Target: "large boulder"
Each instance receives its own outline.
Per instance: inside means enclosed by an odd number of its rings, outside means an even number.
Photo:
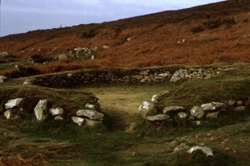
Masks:
[[[82,117],[80,116],[86,117],[93,120],[102,121],[104,116],[104,114],[99,112],[95,110],[89,109],[80,109],[82,110],[78,110],[76,113],[76,115]]]
[[[47,109],[48,101],[46,100],[39,100],[39,101],[34,109],[34,112],[37,120],[41,121],[45,119],[46,117],[45,111],[47,111]]]
[[[6,104],[5,102],[5,109],[11,109],[18,106],[18,104],[24,99],[22,98],[15,98],[17,99],[13,99],[9,100]]]
[[[200,119],[204,117],[205,113],[203,109],[199,106],[194,106],[190,111],[190,115],[198,119]]]
[[[155,104],[149,101],[144,101],[139,107],[138,109],[143,118],[146,119],[147,116],[149,116],[157,114],[157,110],[156,109]]]

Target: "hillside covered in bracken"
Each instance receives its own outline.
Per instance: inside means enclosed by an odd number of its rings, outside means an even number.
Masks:
[[[70,70],[86,68],[126,68],[152,66],[164,66],[174,64],[201,65],[205,64],[222,63],[250,62],[250,57],[249,53],[250,47],[250,1],[226,1],[222,2],[201,6],[175,11],[168,11],[131,18],[98,24],[78,25],[79,26],[58,28],[47,30],[38,30],[29,32],[22,34],[11,35],[0,38],[0,52],[8,52],[9,56],[1,57],[0,63],[6,65],[1,65],[0,74],[8,76],[14,71],[16,62],[24,63],[21,65],[31,67],[39,73],[47,73],[66,70]],[[68,57],[62,60],[55,59],[61,54],[67,53],[79,47],[84,48],[97,48],[94,53],[95,58],[72,58]],[[42,57],[46,59],[42,63],[27,63],[28,60],[35,57]]]

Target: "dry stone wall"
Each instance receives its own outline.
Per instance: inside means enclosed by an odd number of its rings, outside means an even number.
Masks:
[[[61,107],[51,107],[50,104],[51,101],[49,101],[46,99],[40,99],[34,107],[33,110],[25,110],[22,106],[21,102],[25,102],[24,104],[28,105],[30,103],[24,98],[14,98],[16,99],[11,99],[7,101],[4,105],[4,109],[0,111],[1,115],[3,113],[4,117],[8,120],[14,121],[17,120],[23,120],[29,117],[38,121],[49,121],[56,120],[70,122],[78,124],[80,126],[86,125],[89,126],[94,126],[98,124],[102,124],[104,119],[104,115],[105,114],[101,113],[100,105],[97,101],[92,103],[86,103],[85,106],[80,109],[76,110],[73,110],[69,112],[65,110]],[[94,100],[97,100],[97,98],[93,97]]]
[[[247,110],[249,109],[250,101],[240,101],[230,100],[226,103],[218,102],[212,102],[194,106],[190,109],[184,108],[183,106],[179,106],[171,105],[173,106],[164,105],[164,101],[162,100],[168,96],[169,92],[170,91],[163,91],[162,93],[156,94],[152,96],[151,101],[143,101],[139,108],[138,107],[139,112],[143,118],[144,119],[150,122],[157,123],[163,121],[174,121],[176,117],[179,119],[185,120],[189,120],[194,124],[198,125],[202,124],[202,123],[216,118],[222,114],[226,113],[230,111],[242,112]]]
[[[157,82],[170,81],[175,82],[181,79],[197,79],[195,78],[204,79],[208,79],[216,76],[229,69],[213,68],[200,68],[180,69],[176,70],[170,69],[166,67],[160,67],[155,68],[145,68],[123,69],[88,69],[79,71],[58,73],[54,74],[50,74],[41,76],[38,76],[31,80],[26,80],[24,84],[33,84],[42,86],[53,87],[65,87],[74,85],[91,84],[100,82],[105,83],[140,83],[149,82],[147,83]]]

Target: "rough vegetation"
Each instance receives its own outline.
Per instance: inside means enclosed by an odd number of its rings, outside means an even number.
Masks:
[[[0,165],[120,165],[149,166],[168,165],[250,165],[249,151],[250,99],[250,70],[249,66],[250,58],[249,53],[250,33],[250,2],[246,0],[232,0],[228,1],[175,11],[169,11],[99,24],[93,24],[47,30],[39,30],[0,38],[0,105],[0,143]],[[138,108],[144,100],[150,100],[153,95],[166,91],[170,93],[159,103],[165,106],[182,106],[188,111],[194,106],[212,102],[244,101],[244,110],[234,111],[235,106],[228,107],[228,112],[199,125],[191,123],[189,119],[182,119],[173,116],[170,120],[149,122],[140,115]],[[104,115],[103,123],[93,126],[75,124],[69,119],[76,111],[97,98],[101,106],[101,111]],[[51,107],[63,107],[68,117],[66,121],[47,119],[43,121],[36,121],[34,114],[34,108],[40,99],[46,99]],[[20,105],[11,108],[21,116],[17,118],[5,119],[5,104],[9,99],[24,98]],[[183,79],[175,81],[170,81],[172,75],[188,78],[196,75],[195,79]],[[129,74],[135,75],[138,80],[133,82],[119,80],[130,80]],[[206,71],[210,71],[211,77],[205,77]],[[37,80],[36,85],[31,85],[32,81]],[[102,80],[117,80],[119,81],[97,81]],[[229,69],[222,72],[217,69]],[[161,74],[161,81],[156,81]],[[86,70],[91,72],[82,74]],[[89,82],[85,84],[87,78]]]

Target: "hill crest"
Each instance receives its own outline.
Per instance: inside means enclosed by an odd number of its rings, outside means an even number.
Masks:
[[[51,61],[46,64],[31,64],[42,73],[55,72],[60,66],[64,70],[86,68],[90,67],[105,68],[114,68],[156,66],[163,66],[173,64],[206,64],[219,63],[250,62],[249,51],[250,35],[249,31],[250,27],[250,2],[241,3],[237,1],[226,1],[175,11],[167,11],[109,22],[105,22],[101,24],[92,24],[46,30],[38,30],[29,32],[22,34],[12,35],[0,38],[0,52],[5,51],[14,56],[2,59],[2,63],[14,63],[20,61],[24,61],[35,56],[50,57],[54,58],[63,53],[67,53],[75,48],[92,48],[97,47],[98,49],[95,54],[96,59],[74,59],[70,58],[62,61]],[[7,67],[8,71],[15,66]]]

